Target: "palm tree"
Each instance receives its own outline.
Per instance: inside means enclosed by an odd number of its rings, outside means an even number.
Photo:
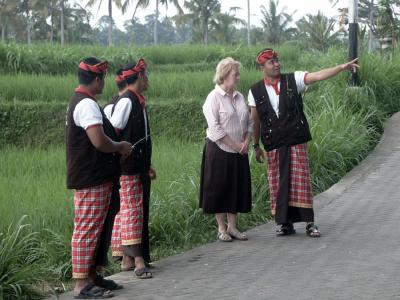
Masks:
[[[241,8],[235,7],[231,7],[228,13],[218,13],[214,19],[212,20],[211,25],[215,37],[218,43],[228,43],[232,42],[233,36],[234,24],[243,25],[247,23],[241,19],[235,17],[235,12]]]
[[[185,19],[193,20],[193,25],[200,29],[202,39],[204,44],[208,45],[208,40],[209,26],[211,21],[216,18],[221,9],[220,4],[218,0],[186,0],[183,5],[188,9],[190,13],[184,15]]]
[[[122,6],[121,0],[108,0],[108,14],[109,12],[108,18],[109,22],[108,31],[108,45],[111,46],[112,46],[112,28],[113,24],[112,9],[112,5],[114,4],[118,7],[116,8],[121,8]],[[92,7],[94,4],[98,2],[99,4],[98,9],[100,9],[100,7],[103,2],[103,0],[88,0],[86,6]]]
[[[265,6],[261,6],[261,12],[263,17],[262,22],[266,35],[267,43],[278,44],[282,42],[286,38],[288,38],[294,34],[295,30],[294,28],[287,28],[292,21],[292,17],[295,12],[289,14],[285,12],[286,8],[285,6],[280,12],[278,12],[279,0],[270,0],[268,10]]]
[[[155,14],[154,31],[154,44],[158,44],[158,29],[159,9],[159,5],[162,4],[168,7],[168,3],[172,3],[178,10],[178,13],[182,15],[183,11],[179,3],[179,0],[155,0],[156,6]],[[149,6],[150,0],[125,0],[125,1],[122,6],[122,12],[125,13],[132,2],[133,2],[137,1],[132,18],[134,18],[135,15],[138,8],[140,7],[145,8]]]
[[[307,41],[310,46],[323,52],[327,50],[329,46],[337,42],[340,32],[338,31],[334,32],[334,26],[336,21],[325,16],[319,11],[317,15],[312,15],[308,14],[296,23],[299,30],[300,36],[303,36]]]

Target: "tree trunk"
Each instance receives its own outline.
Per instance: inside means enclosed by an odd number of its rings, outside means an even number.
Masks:
[[[60,15],[61,21],[61,46],[63,46],[65,41],[64,40],[64,12],[65,14],[64,0],[61,0],[60,4],[61,6],[61,17]]]
[[[1,32],[2,42],[5,42],[5,32],[6,26],[4,25],[2,25]]]
[[[373,44],[372,46],[373,38],[373,34],[372,30],[373,22],[373,14],[374,4],[374,0],[373,0],[370,2],[369,13],[369,27],[368,44],[368,52],[372,52],[373,48],[372,50]]]
[[[108,44],[110,48],[112,45],[112,27],[113,23],[112,14],[112,0],[109,0],[108,6],[109,16],[109,20],[108,37]]]
[[[31,38],[30,22],[30,20],[28,17],[27,24],[27,28],[26,26],[27,34],[27,42],[29,46],[32,43]]]
[[[54,29],[53,25],[54,21],[54,7],[52,7],[51,9],[50,24],[51,22],[50,27],[50,42],[52,45],[53,41]]]
[[[31,43],[31,27],[30,20],[31,22],[30,17],[29,9],[29,5],[27,2],[26,6],[27,5],[26,9],[27,23],[26,29],[27,31],[27,42],[29,46]]]
[[[156,8],[155,15],[154,32],[154,44],[157,45],[158,43],[158,25],[159,9],[159,0],[156,0]]]
[[[204,44],[207,45],[208,45],[208,19],[204,19],[203,27],[204,39]]]
[[[247,29],[247,41],[249,47],[251,45],[250,34],[250,0],[247,0],[248,12]]]

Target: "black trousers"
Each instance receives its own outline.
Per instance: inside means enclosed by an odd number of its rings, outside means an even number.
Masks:
[[[109,246],[110,248],[113,227],[115,218],[120,209],[120,202],[119,189],[120,187],[119,182],[119,177],[118,180],[114,181],[113,186],[109,207],[104,223],[102,231],[97,246],[95,253],[95,266],[108,266],[108,255],[107,257]]]

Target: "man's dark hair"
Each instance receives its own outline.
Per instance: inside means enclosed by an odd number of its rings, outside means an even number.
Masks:
[[[117,84],[118,90],[121,91],[126,88],[127,84],[126,80],[121,80],[123,81],[118,81]],[[122,75],[123,68],[122,68],[120,69],[116,72],[117,77],[118,76]]]
[[[84,70],[78,68],[78,78],[79,84],[83,85],[87,85],[91,84],[98,76],[101,79],[103,79],[105,74],[100,74]],[[89,65],[95,65],[101,62],[101,61],[94,57],[91,57],[83,59],[83,62]]]
[[[138,78],[139,77],[139,73],[137,73],[133,75],[126,78],[125,79],[127,85],[134,84]],[[124,66],[123,70],[127,70],[132,69],[136,66],[137,62],[133,62]]]

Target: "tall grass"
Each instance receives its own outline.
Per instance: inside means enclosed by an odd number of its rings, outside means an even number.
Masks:
[[[1,229],[0,234],[0,299],[38,299],[42,295],[36,285],[41,282],[43,274],[47,272],[41,262],[44,262],[44,252],[39,239],[38,233],[33,231],[30,225],[24,223],[25,215],[15,223]]]
[[[118,47],[110,47],[73,45],[62,47],[57,45],[45,44],[28,45],[22,44],[8,44],[0,43],[0,70],[4,73],[13,73],[58,74],[75,73],[77,67],[77,63],[82,59],[89,56],[93,56],[103,59],[107,59],[110,63],[110,70],[113,71],[130,61],[135,60],[140,57],[144,57],[152,69],[155,70],[160,66],[171,64],[174,65],[180,65],[199,64],[203,66],[206,64],[216,65],[217,62],[224,57],[231,56],[240,61],[247,67],[256,68],[255,57],[260,50],[260,47],[209,45],[184,45],[162,46],[137,47],[130,45]],[[277,47],[277,49],[283,58],[294,67],[298,67],[298,50],[295,46]]]

